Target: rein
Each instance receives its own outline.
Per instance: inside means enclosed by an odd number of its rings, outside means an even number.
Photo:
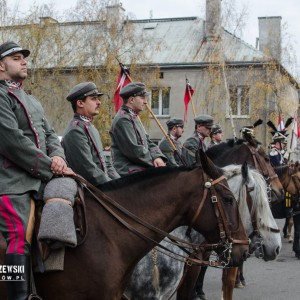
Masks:
[[[249,239],[253,239],[255,235],[256,237],[257,235],[258,240],[256,249],[260,249],[260,257],[263,258],[264,256],[263,246],[264,242],[260,232],[260,228],[265,229],[271,232],[276,233],[280,233],[280,230],[275,228],[270,227],[264,224],[260,224],[260,226],[258,225],[257,220],[253,212],[252,211],[252,206],[250,205],[254,203],[253,202],[250,192],[254,190],[254,187],[249,187],[246,183],[245,186],[246,184],[247,196],[248,194],[247,201],[247,205],[249,212],[251,216],[251,221],[253,229],[252,233],[249,235]],[[250,203],[249,199],[251,200],[251,204]]]
[[[222,243],[201,245],[190,243],[167,233],[144,221],[123,207],[117,202],[78,175],[73,176],[73,178],[87,189],[99,204],[105,208],[108,212],[127,228],[142,238],[147,240],[153,243],[157,246],[167,251],[173,253],[169,249],[163,246],[153,239],[146,236],[137,230],[112,210],[107,204],[111,205],[118,210],[131,218],[138,223],[151,230],[163,236],[167,237],[178,246],[178,243],[186,244],[199,251],[199,248],[207,249],[211,250],[227,246],[229,253],[227,262],[213,262],[214,266],[224,268],[229,263],[232,245],[233,243],[244,244],[249,244],[248,240],[243,241],[232,239],[229,232],[228,227],[225,221],[226,220],[224,210],[217,198],[214,191],[212,197],[212,201],[215,205],[215,211],[219,217],[218,210],[219,210],[225,229],[221,231],[226,233],[221,235]],[[193,264],[204,265],[212,265],[212,263],[208,261],[208,262],[198,259],[181,256],[184,257],[184,262],[189,262]],[[224,179],[224,177],[219,180],[208,182],[206,182],[205,188],[208,189],[212,187],[216,184],[220,184],[225,188],[229,190],[229,188],[219,182]],[[199,216],[201,209],[198,209],[195,215]],[[226,234],[229,241],[225,241]],[[203,193],[207,195],[207,191]],[[206,199],[202,199],[201,203]],[[200,207],[204,205],[200,203]],[[218,224],[221,224],[220,220]],[[222,229],[224,227],[220,225]],[[177,256],[179,255],[173,252]]]
[[[271,202],[271,193],[272,189],[271,187],[271,183],[274,179],[278,178],[278,175],[273,171],[268,168],[268,164],[266,162],[261,156],[258,152],[258,149],[248,143],[245,143],[246,147],[247,146],[251,153],[253,158],[254,164],[256,169],[261,172],[261,173],[264,177],[267,184],[267,191],[269,202]],[[266,169],[264,168],[266,165]],[[270,163],[269,166],[271,167]]]

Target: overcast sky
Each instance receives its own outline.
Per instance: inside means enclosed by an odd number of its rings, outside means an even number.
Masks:
[[[258,17],[273,16],[281,16],[284,28],[283,32],[285,39],[289,39],[289,43],[293,48],[292,54],[294,53],[297,58],[297,65],[300,66],[300,25],[299,19],[300,13],[300,0],[235,0],[237,7],[241,9],[243,7],[247,8],[246,24],[242,38],[251,45],[255,46],[256,37],[258,37]],[[154,18],[177,17],[197,16],[205,19],[205,0],[121,0],[126,13],[131,13],[135,15],[137,19],[149,18],[151,16]],[[61,11],[69,8],[75,5],[76,0],[40,0],[36,1],[30,0],[6,0],[12,9],[17,3],[20,10],[26,10],[29,6],[35,2],[39,4],[46,3],[53,3],[57,9]],[[300,71],[300,67],[296,68]]]

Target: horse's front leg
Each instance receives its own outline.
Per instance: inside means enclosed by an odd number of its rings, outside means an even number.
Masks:
[[[190,300],[193,298],[195,285],[197,281],[199,274],[201,270],[201,266],[198,266],[195,265],[191,266],[185,266],[184,275],[183,281],[182,281],[180,286],[177,292],[177,300]]]
[[[231,268],[225,269],[223,270],[222,279],[222,288],[223,300],[232,300],[233,292],[235,284],[237,274],[238,270],[238,267],[233,267],[235,268]]]

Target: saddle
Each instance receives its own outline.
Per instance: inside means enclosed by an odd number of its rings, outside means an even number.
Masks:
[[[35,223],[33,235],[32,248],[32,254],[33,268],[39,272],[44,273],[42,272],[48,271],[44,264],[47,259],[55,252],[59,249],[54,249],[60,245],[62,250],[59,255],[64,255],[64,246],[60,243],[54,243],[55,247],[47,242],[39,240],[38,236],[40,228],[43,209],[45,205],[43,201],[36,201],[35,218]],[[88,230],[86,212],[86,207],[84,199],[83,187],[81,184],[77,184],[77,194],[76,194],[73,208],[74,216],[74,222],[77,240],[77,247],[83,244],[86,238]]]

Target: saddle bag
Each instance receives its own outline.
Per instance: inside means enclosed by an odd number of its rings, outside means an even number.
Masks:
[[[75,180],[69,177],[62,177],[58,178],[55,178],[48,182],[45,188],[43,199],[45,204],[42,213],[38,236],[38,240],[47,243],[51,249],[57,249],[65,246],[72,247],[76,247],[77,243],[77,239],[74,221],[74,213],[73,208],[77,191],[77,184]]]

